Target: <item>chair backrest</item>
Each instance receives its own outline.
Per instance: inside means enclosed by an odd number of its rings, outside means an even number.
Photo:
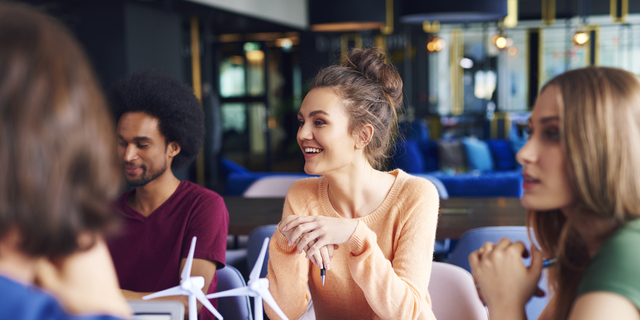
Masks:
[[[218,310],[225,319],[253,320],[251,309],[251,305],[248,296],[233,296],[229,297],[218,298]],[[242,275],[237,269],[230,265],[226,265],[225,267],[216,271],[218,276],[218,292],[246,286],[246,284]]]
[[[447,190],[444,184],[443,184],[441,180],[434,176],[429,174],[412,174],[414,175],[429,180],[436,188],[440,199],[448,199],[449,197]]]
[[[522,226],[502,226],[500,227],[488,227],[473,229],[466,232],[462,235],[447,261],[452,264],[459,266],[470,272],[468,257],[470,253],[480,248],[486,242],[498,243],[503,238],[508,238],[512,241],[522,241],[528,249],[532,245],[528,237],[528,231],[526,227]],[[527,318],[536,320],[546,305],[548,301],[547,297],[538,298],[539,297],[533,297],[526,306]],[[538,285],[542,290],[547,291],[546,271],[544,272]],[[525,264],[530,264],[530,258],[525,260]]]
[[[486,310],[483,305],[478,296],[471,274],[467,271],[457,266],[445,263],[437,262],[433,262],[430,282],[428,287],[432,303],[432,309],[437,320],[456,320],[460,319],[471,320],[487,320],[488,318]]]
[[[301,175],[302,176],[269,176],[261,178],[252,183],[245,191],[243,194],[244,197],[257,198],[283,198],[285,197],[290,186],[297,181],[306,177]]]
[[[473,229],[466,232],[460,238],[448,259],[447,262],[461,267],[470,272],[468,257],[470,253],[478,249],[486,242],[498,243],[503,238],[509,238],[512,242],[521,241],[528,247],[530,247],[530,242],[528,236],[526,227],[522,226],[496,226],[494,227],[486,227]]]
[[[247,262],[248,270],[250,273],[254,266],[259,255],[265,238],[270,238],[274,233],[276,231],[277,225],[266,225],[255,229],[250,233],[247,248]],[[268,248],[262,265],[262,270],[260,274],[261,278],[266,276],[268,268],[267,263],[269,257],[269,253]]]

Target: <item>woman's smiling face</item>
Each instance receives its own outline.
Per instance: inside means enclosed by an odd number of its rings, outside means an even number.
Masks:
[[[305,98],[298,114],[299,127],[297,135],[297,141],[305,157],[305,172],[309,174],[322,175],[329,172],[346,168],[349,164],[353,163],[359,153],[357,152],[355,136],[349,132],[349,118],[345,113],[342,99],[330,88],[316,88],[309,92]]]

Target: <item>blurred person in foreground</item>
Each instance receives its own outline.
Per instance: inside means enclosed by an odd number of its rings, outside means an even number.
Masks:
[[[525,319],[525,305],[534,293],[541,293],[537,286],[543,267],[543,259],[557,259],[557,263],[549,268],[550,301],[538,319],[640,319],[640,218],[640,113],[640,80],[631,73],[620,69],[591,67],[566,72],[549,81],[542,89],[529,119],[530,138],[517,155],[517,160],[523,165],[524,191],[521,203],[528,211],[527,222],[542,250],[531,247],[532,263],[527,268],[521,258],[530,254],[522,242],[511,243],[506,237],[496,244],[488,242],[468,257],[480,296],[489,308],[490,319]]]
[[[109,199],[116,195],[120,184],[117,159],[113,153],[114,139],[113,124],[103,96],[83,51],[77,43],[61,25],[52,18],[24,5],[0,2],[0,319],[22,320],[41,319],[112,319],[130,317],[131,311],[118,287],[116,274],[102,235],[116,225],[117,217],[109,206]]]

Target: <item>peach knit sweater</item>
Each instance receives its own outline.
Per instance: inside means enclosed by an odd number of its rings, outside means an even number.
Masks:
[[[273,236],[269,248],[268,278],[270,282],[270,291],[281,308],[290,319],[297,319],[305,313],[309,301],[312,297],[317,319],[435,319],[431,307],[431,301],[428,291],[438,214],[439,198],[435,187],[425,179],[411,176],[399,169],[388,173],[396,176],[394,184],[380,207],[370,214],[361,218],[352,237],[336,251],[330,265],[332,270],[327,270],[325,287],[321,284],[320,270],[301,254],[296,254],[296,245],[289,246],[286,238],[278,229]],[[289,190],[284,204],[283,217],[291,214],[302,215],[318,215],[342,218],[333,208],[328,197],[328,184],[324,177],[299,180]],[[266,304],[265,309],[270,319],[280,319]]]

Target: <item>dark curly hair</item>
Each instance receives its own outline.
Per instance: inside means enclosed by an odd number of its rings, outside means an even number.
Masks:
[[[110,103],[117,123],[123,114],[129,112],[144,112],[159,119],[159,130],[165,138],[167,144],[175,141],[180,145],[181,149],[180,153],[174,157],[171,167],[174,171],[183,167],[191,162],[197,155],[203,143],[205,131],[203,110],[199,102],[192,92],[192,88],[173,77],[155,70],[148,70],[137,72],[113,85],[110,94]]]

